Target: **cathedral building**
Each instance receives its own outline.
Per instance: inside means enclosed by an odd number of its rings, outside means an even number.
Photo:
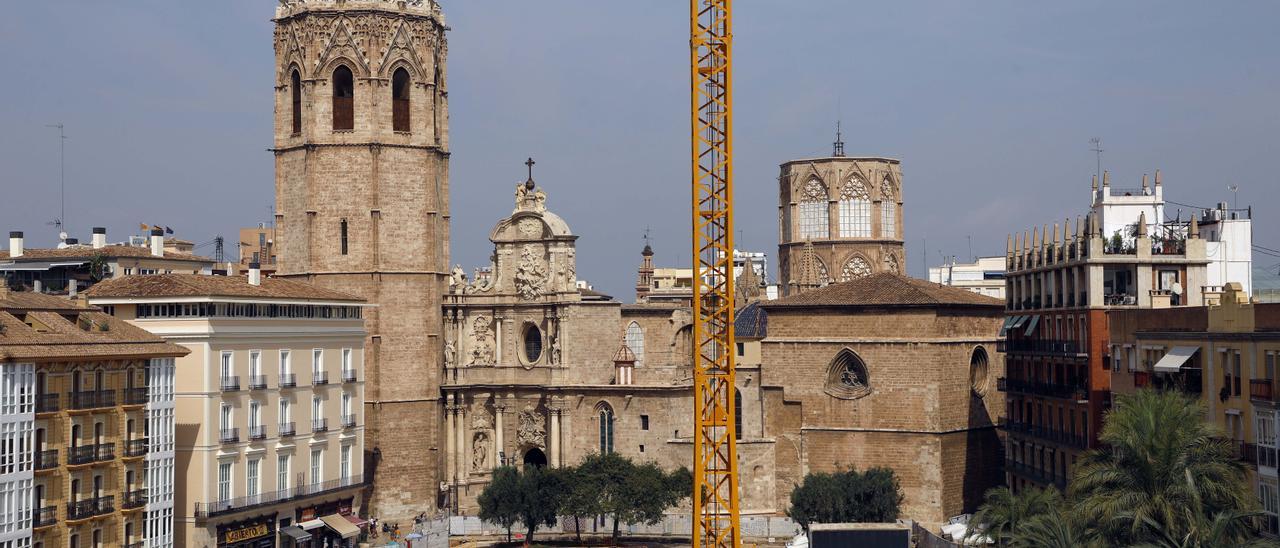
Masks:
[[[845,157],[842,144],[838,138],[831,157],[787,161],[782,164],[779,179],[779,280],[784,292],[790,294],[836,282],[847,281],[881,272],[904,273],[904,262],[901,165],[898,160],[874,157]]]
[[[448,278],[449,206],[449,158],[445,20],[435,0],[280,0],[275,17],[275,139],[278,275],[357,295],[374,306],[364,316],[366,333],[365,470],[374,478],[370,502],[374,516],[403,519],[436,508],[443,465],[440,391],[444,342],[439,300]]]

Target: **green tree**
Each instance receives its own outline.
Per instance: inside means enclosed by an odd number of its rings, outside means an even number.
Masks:
[[[526,527],[527,533],[525,540],[526,547],[532,540],[536,529],[539,525],[553,526],[556,522],[557,516],[565,491],[564,475],[562,471],[535,466],[526,466],[519,473],[516,512],[520,522]]]
[[[564,495],[560,502],[560,514],[572,516],[574,521],[576,540],[581,542],[581,525],[580,520],[584,517],[602,514],[599,504],[600,492],[600,483],[597,478],[588,476],[588,471],[579,466],[567,468],[563,470],[566,485]]]
[[[1022,520],[1008,537],[1008,545],[1015,548],[1087,548],[1099,546],[1095,530],[1082,520],[1080,516],[1071,509],[1057,504],[1047,511]]]
[[[811,523],[876,523],[891,522],[898,517],[903,496],[898,480],[890,468],[872,468],[864,472],[853,470],[834,473],[817,473],[806,475],[801,485],[793,490],[788,515],[807,530]]]
[[[1204,421],[1205,409],[1199,401],[1178,393],[1143,389],[1132,395],[1120,397],[1115,408],[1108,414],[1100,439],[1108,448],[1089,452],[1082,458],[1069,489],[1084,521],[1099,528],[1109,544],[1129,545],[1153,541],[1152,530],[1158,530],[1172,538],[1188,538],[1197,524],[1212,523],[1215,515],[1249,511],[1253,506],[1244,478],[1243,464],[1234,458],[1232,446],[1214,427]],[[1225,520],[1223,534],[1230,545],[1246,540],[1250,534],[1244,520]]]
[[[1015,494],[1008,487],[997,487],[986,492],[984,502],[970,521],[972,527],[982,532],[998,545],[1006,544],[1021,524],[1033,518],[1055,512],[1065,504],[1061,495],[1056,489],[1024,489]]]
[[[511,528],[520,518],[521,480],[519,471],[514,466],[503,466],[494,470],[490,481],[478,498],[480,510],[479,517],[483,520],[502,525],[507,531],[507,541],[511,542]]]
[[[571,494],[562,502],[567,514],[576,512],[605,514],[613,517],[612,544],[618,545],[621,523],[640,523],[653,524],[662,520],[665,510],[677,504],[692,491],[692,478],[688,470],[678,470],[670,474],[664,473],[656,464],[648,463],[638,465],[615,453],[588,455],[576,469],[574,483],[590,483],[590,486],[576,485],[570,488]]]
[[[1261,514],[1257,512],[1245,513],[1231,511],[1216,513],[1210,520],[1203,517],[1190,527],[1187,533],[1180,537],[1176,537],[1167,531],[1158,529],[1159,525],[1149,520],[1145,522],[1152,534],[1157,540],[1153,542],[1141,545],[1145,548],[1214,548],[1223,546],[1250,547],[1277,546],[1276,542],[1256,538],[1240,541],[1232,530],[1242,527],[1248,527],[1251,520]]]

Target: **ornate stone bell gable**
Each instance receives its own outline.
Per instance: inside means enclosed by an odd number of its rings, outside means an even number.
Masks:
[[[521,301],[533,301],[552,296],[576,293],[576,237],[562,218],[547,209],[547,194],[530,179],[515,186],[515,207],[511,215],[497,223],[489,235],[495,247],[492,284],[496,295],[510,295]]]

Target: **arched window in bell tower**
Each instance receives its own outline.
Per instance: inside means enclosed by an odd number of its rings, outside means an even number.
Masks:
[[[393,108],[393,130],[399,132],[410,132],[410,95],[411,83],[408,71],[401,67],[394,72],[392,80]]]
[[[302,108],[301,81],[299,72],[295,69],[291,73],[290,89],[292,109],[292,133],[296,135],[301,133],[302,129]]]
[[[351,70],[344,65],[340,65],[334,71],[332,80],[333,90],[333,131],[354,130],[354,82]]]

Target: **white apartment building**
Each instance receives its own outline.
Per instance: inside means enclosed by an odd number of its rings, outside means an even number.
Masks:
[[[1005,275],[1006,257],[980,257],[973,263],[959,263],[953,259],[940,266],[929,268],[929,281],[935,283],[957,287],[976,293],[1001,299],[1005,299]]]
[[[259,548],[271,546],[352,547],[365,521],[357,517],[361,509],[365,452],[361,411],[364,405],[363,360],[365,333],[362,317],[362,299],[294,281],[262,277],[252,266],[247,276],[160,275],[104,281],[85,294],[89,302],[192,352],[178,362],[184,373],[176,380],[177,478],[175,516],[178,545]]]

